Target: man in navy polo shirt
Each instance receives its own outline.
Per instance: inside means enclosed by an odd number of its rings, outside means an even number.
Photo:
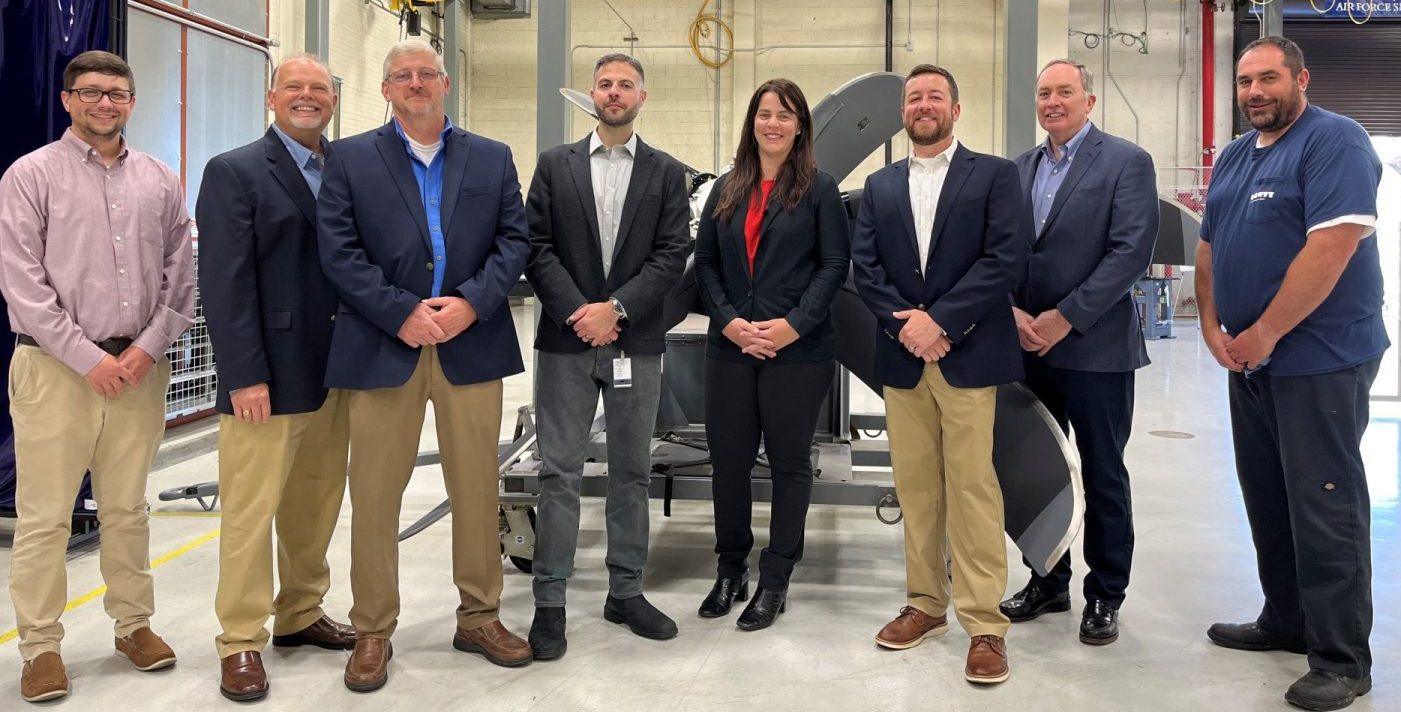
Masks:
[[[1209,190],[1197,258],[1197,297],[1204,340],[1216,360],[1229,371],[1229,397],[1237,470],[1254,541],[1265,605],[1256,622],[1212,625],[1207,634],[1217,645],[1244,650],[1285,650],[1308,654],[1310,672],[1292,685],[1284,698],[1310,711],[1341,709],[1371,689],[1369,638],[1372,622],[1369,497],[1359,444],[1368,420],[1369,392],[1388,342],[1381,313],[1383,288],[1375,229],[1381,165],[1365,131],[1354,121],[1307,104],[1308,72],[1298,45],[1282,37],[1265,37],[1248,45],[1237,62],[1236,89],[1239,106],[1254,128],[1222,151]]]

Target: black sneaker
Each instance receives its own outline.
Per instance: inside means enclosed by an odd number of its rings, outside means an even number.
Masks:
[[[554,660],[563,656],[567,648],[565,607],[537,607],[528,637],[528,641],[535,660]]]

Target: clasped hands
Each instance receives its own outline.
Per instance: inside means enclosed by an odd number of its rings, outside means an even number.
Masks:
[[[1014,306],[1013,310],[1020,344],[1025,351],[1034,352],[1039,356],[1043,356],[1068,335],[1073,327],[1058,309],[1051,309],[1035,317],[1023,310]]]
[[[611,302],[605,301],[585,304],[576,309],[566,321],[573,329],[579,339],[593,347],[606,346],[616,341],[622,331],[618,315],[614,310]]]
[[[943,328],[938,325],[927,312],[921,309],[909,309],[904,311],[893,312],[893,316],[906,322],[897,335],[901,344],[913,355],[927,363],[936,362],[948,354],[952,347],[952,343],[947,336]]]
[[[1280,338],[1266,334],[1264,329],[1258,322],[1233,337],[1224,331],[1204,329],[1203,336],[1209,350],[1220,366],[1235,372],[1241,372],[1248,368],[1252,370],[1257,369],[1272,353]]]
[[[764,360],[776,357],[778,352],[798,339],[799,335],[784,317],[762,321],[752,322],[736,316],[724,328],[722,333],[741,348],[741,352],[760,360]]]
[[[477,314],[472,306],[466,299],[456,296],[445,296],[421,300],[401,326],[397,335],[404,343],[414,348],[442,343],[456,337],[477,321]]]

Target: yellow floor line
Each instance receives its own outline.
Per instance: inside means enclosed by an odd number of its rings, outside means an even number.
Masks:
[[[156,517],[193,518],[217,518],[221,517],[221,512],[215,511],[152,511],[149,516]]]
[[[217,529],[203,535],[180,547],[159,557],[151,562],[151,568],[154,569],[186,554],[220,536],[221,530]],[[67,602],[64,612],[69,612],[103,595],[107,590],[107,586],[103,585]],[[18,637],[18,629],[12,629],[0,635],[0,646]]]

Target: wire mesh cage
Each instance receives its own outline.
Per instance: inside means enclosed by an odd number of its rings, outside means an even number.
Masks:
[[[194,323],[166,352],[171,364],[171,382],[166,395],[166,419],[169,420],[198,413],[213,408],[216,396],[217,380],[213,350],[203,312],[202,300],[196,287],[196,307]],[[199,256],[198,228],[192,228],[194,261],[197,269]]]

